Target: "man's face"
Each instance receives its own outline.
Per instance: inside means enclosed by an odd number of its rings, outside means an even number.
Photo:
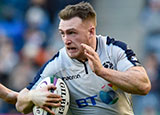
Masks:
[[[83,48],[81,47],[81,43],[85,43],[85,44],[89,45],[89,28],[87,24],[88,23],[82,22],[82,21],[79,17],[76,17],[72,18],[68,20],[62,20],[61,18],[59,26],[59,31],[61,35],[63,42],[64,42],[67,53],[70,56],[68,57],[74,58],[80,60],[86,59],[85,58],[83,51]]]

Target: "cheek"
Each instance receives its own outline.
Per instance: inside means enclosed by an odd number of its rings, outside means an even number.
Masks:
[[[84,35],[77,35],[76,37],[72,38],[72,42],[76,44],[78,46],[82,43],[88,44],[89,42],[88,43],[89,39],[88,41],[88,36]]]
[[[71,40],[77,45],[81,44],[83,41],[81,38],[82,37],[76,37]]]
[[[88,37],[86,36],[81,36],[81,38],[80,36],[78,40],[77,38],[77,42],[79,43],[83,43],[87,44],[88,42]]]
[[[82,39],[80,42],[88,45],[89,42],[87,38],[86,39]]]

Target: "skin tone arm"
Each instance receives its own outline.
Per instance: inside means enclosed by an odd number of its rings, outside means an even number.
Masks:
[[[1,84],[0,85],[0,98],[1,98],[5,101],[12,104],[15,104],[17,100],[18,93],[7,88]]]
[[[118,71],[106,68],[103,67],[101,63],[98,55],[94,50],[94,49],[89,46],[85,44],[81,44],[81,45],[84,49],[84,52],[88,60],[90,66],[93,72],[104,79],[110,82],[114,85],[126,92],[129,93],[143,95],[147,95],[151,88],[151,84],[147,74],[145,70],[142,66],[135,66],[128,69],[127,71],[123,72]]]
[[[53,115],[55,115],[55,113],[50,110],[52,109],[48,108],[52,106],[57,107],[61,106],[60,105],[61,97],[59,95],[51,93],[49,90],[51,89],[55,89],[57,88],[53,85],[48,85],[42,88],[33,90],[29,90],[26,88],[21,91],[18,96],[16,105],[16,109],[20,112],[26,114],[32,112],[32,109],[34,105],[36,105],[47,111]]]

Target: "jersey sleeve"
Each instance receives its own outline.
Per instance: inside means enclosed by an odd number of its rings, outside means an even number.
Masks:
[[[125,71],[131,67],[134,66],[139,66],[141,65],[137,58],[135,53],[134,53],[132,49],[130,49],[126,43],[120,41],[116,41],[116,40],[112,38],[113,39],[108,38],[110,39],[110,43],[111,51],[116,67],[117,70],[121,71]]]
[[[29,90],[34,89],[41,80],[46,77],[54,75],[58,70],[57,68],[60,68],[58,66],[61,64],[58,64],[59,62],[58,63],[59,51],[53,58],[43,65],[37,73],[32,82],[30,83],[29,84],[26,88]]]

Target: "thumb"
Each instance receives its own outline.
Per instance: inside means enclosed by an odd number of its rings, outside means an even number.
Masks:
[[[47,89],[50,90],[55,90],[56,88],[53,84],[49,84],[48,86],[47,84]]]

